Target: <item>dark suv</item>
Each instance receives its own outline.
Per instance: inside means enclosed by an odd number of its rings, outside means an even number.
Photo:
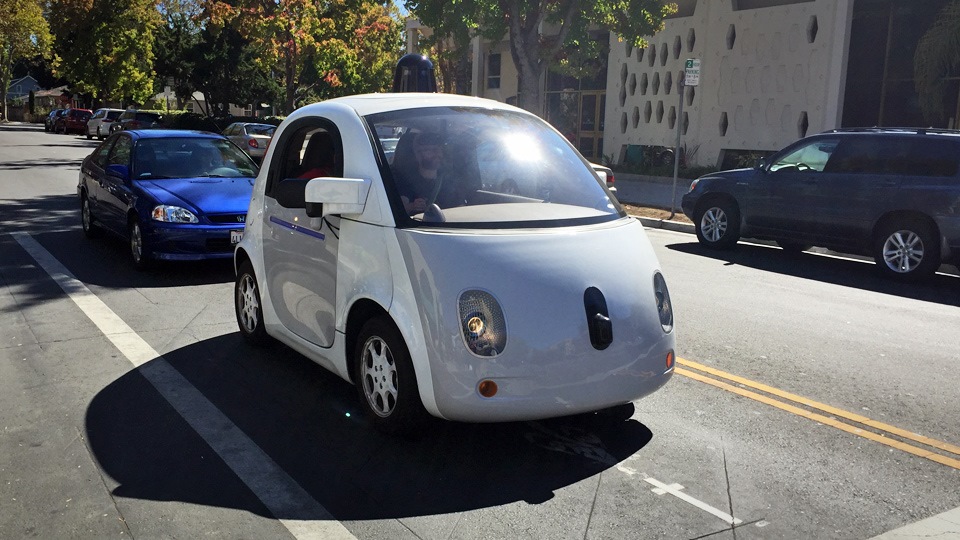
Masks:
[[[159,128],[162,117],[160,114],[136,110],[125,110],[110,126],[110,133],[121,130],[146,129]]]
[[[942,262],[960,264],[960,131],[874,128],[870,129],[836,130],[805,138],[761,161],[755,168],[712,173],[696,180],[682,200],[683,213],[693,220],[700,243],[711,248],[731,248],[741,236],[774,240],[786,251],[798,252],[815,245],[843,252],[871,255],[885,274],[902,279],[922,278],[935,272]]]

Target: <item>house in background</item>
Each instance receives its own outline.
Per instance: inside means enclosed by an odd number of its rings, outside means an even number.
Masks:
[[[17,104],[21,104],[26,102],[31,91],[35,92],[41,90],[40,86],[32,76],[26,76],[12,81],[9,86],[6,93],[6,99],[8,103]]]

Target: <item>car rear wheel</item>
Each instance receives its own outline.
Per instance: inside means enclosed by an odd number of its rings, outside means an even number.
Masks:
[[[426,413],[420,400],[417,381],[409,353],[400,333],[392,321],[384,317],[376,317],[366,322],[360,332],[354,354],[354,379],[364,411],[376,428],[384,432],[394,434],[410,434],[426,419]]]
[[[135,269],[141,271],[149,269],[152,265],[147,244],[143,236],[142,230],[138,220],[132,219],[129,225],[129,246],[132,262]]]
[[[732,202],[724,200],[714,200],[700,206],[695,216],[695,230],[699,242],[706,247],[714,249],[728,249],[734,246],[739,239],[740,220],[738,210]]]
[[[241,335],[250,343],[257,346],[267,345],[270,341],[264,325],[261,298],[259,292],[259,287],[251,261],[244,261],[238,269],[235,287],[235,308],[237,320]]]
[[[919,280],[933,275],[939,267],[941,262],[939,245],[936,234],[930,225],[918,220],[905,220],[890,223],[880,228],[875,240],[875,260],[884,275],[903,280]]]
[[[84,195],[81,200],[81,220],[83,232],[87,238],[94,238],[100,236],[101,231],[98,225],[96,225],[94,217],[90,208],[88,197]]]

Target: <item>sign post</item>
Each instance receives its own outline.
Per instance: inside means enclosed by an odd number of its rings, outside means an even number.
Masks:
[[[685,63],[685,68],[683,73],[678,82],[679,104],[676,125],[677,132],[674,154],[673,189],[671,207],[671,213],[667,220],[672,219],[676,213],[676,196],[680,157],[680,149],[683,120],[683,112],[684,100],[687,86],[699,86],[701,59],[687,59]]]

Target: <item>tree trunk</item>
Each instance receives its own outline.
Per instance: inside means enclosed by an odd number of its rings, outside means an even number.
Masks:
[[[288,53],[285,59],[285,100],[284,111],[287,116],[293,112],[295,104],[295,68],[293,60]]]
[[[543,63],[540,58],[539,19],[532,17],[521,21],[519,6],[517,2],[511,2],[508,23],[510,38],[510,47],[511,55],[518,72],[518,106],[537,115],[542,115],[542,108],[540,90],[540,78]]]
[[[470,95],[471,91],[471,81],[472,71],[470,63],[471,61],[471,49],[469,45],[462,48],[460,57],[456,65],[454,78],[456,93],[462,95]]]

